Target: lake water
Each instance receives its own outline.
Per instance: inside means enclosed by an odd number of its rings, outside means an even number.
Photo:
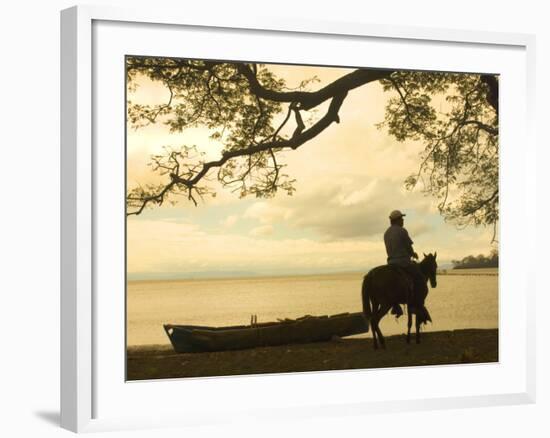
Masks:
[[[128,283],[127,305],[128,313],[127,317],[128,345],[170,344],[163,328],[164,323],[218,326],[248,324],[252,314],[257,315],[258,322],[274,321],[280,318],[294,318],[306,315],[327,315],[345,312],[356,312],[362,309],[360,293],[363,273],[347,273],[343,274],[284,277],[162,281],[132,281]],[[426,304],[434,322],[426,326],[425,331],[450,330],[468,328],[498,328],[498,278],[496,270],[473,270],[461,272],[450,271],[448,275],[439,275],[437,289],[430,289]],[[382,321],[381,329],[386,336],[406,332],[406,315],[398,320],[388,314]],[[368,334],[358,336],[372,336]]]

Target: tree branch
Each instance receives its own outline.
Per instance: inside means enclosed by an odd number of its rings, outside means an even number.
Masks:
[[[179,175],[172,173],[170,175],[171,180],[159,193],[139,199],[129,197],[128,200],[135,202],[142,202],[137,211],[127,212],[127,216],[140,214],[148,203],[153,202],[160,204],[164,201],[165,196],[177,186],[181,185],[189,190],[189,199],[196,202],[192,195],[192,190],[196,188],[197,184],[203,179],[212,168],[221,167],[231,159],[244,156],[250,156],[265,151],[269,151],[273,149],[282,149],[289,148],[294,150],[318,135],[334,122],[339,122],[338,113],[347,95],[347,91],[338,95],[333,98],[325,115],[316,123],[308,129],[291,137],[290,139],[278,140],[275,138],[271,141],[255,145],[251,145],[245,148],[222,152],[222,157],[218,160],[207,162],[202,164],[202,168],[192,178],[183,178]]]
[[[496,189],[491,196],[485,199],[480,201],[474,206],[469,209],[468,210],[468,214],[471,215],[478,211],[487,205],[492,202],[498,197],[499,191],[500,190]]]
[[[345,92],[374,81],[389,77],[394,71],[385,70],[358,69],[341,77],[330,84],[314,92],[298,91],[294,91],[284,92],[267,89],[261,85],[253,71],[245,64],[235,64],[236,69],[247,79],[252,94],[265,99],[278,102],[294,102],[299,103],[299,109],[306,111],[317,106],[327,100]]]
[[[471,124],[475,125],[481,129],[489,134],[494,136],[498,135],[498,129],[492,127],[479,121],[475,120],[468,120],[461,123],[461,126],[471,125]]]

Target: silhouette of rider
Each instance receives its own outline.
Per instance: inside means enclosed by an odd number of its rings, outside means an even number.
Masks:
[[[408,303],[410,311],[414,313],[422,312],[424,305],[424,299],[427,294],[427,288],[426,281],[417,263],[413,262],[412,259],[418,260],[418,256],[413,247],[413,242],[404,226],[404,218],[405,214],[398,210],[394,210],[389,214],[390,226],[384,234],[384,239],[387,255],[387,261],[388,265],[398,266],[409,275],[414,285],[412,296],[408,298]],[[399,304],[395,304],[391,312],[397,316],[401,316],[403,312]]]

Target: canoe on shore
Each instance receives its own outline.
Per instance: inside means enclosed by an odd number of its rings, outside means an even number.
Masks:
[[[164,328],[175,351],[179,353],[194,352],[206,352],[244,349],[258,347],[302,343],[320,342],[327,341],[336,336],[343,337],[368,332],[369,327],[361,312],[347,313],[329,316],[314,316],[308,315],[295,319],[287,319],[274,322],[258,323],[244,326],[216,327],[165,324]]]

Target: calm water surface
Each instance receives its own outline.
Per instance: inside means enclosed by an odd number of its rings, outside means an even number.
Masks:
[[[363,273],[358,273],[344,274],[286,277],[168,281],[132,281],[128,283],[127,306],[128,312],[127,325],[128,345],[170,344],[162,326],[166,323],[220,326],[226,325],[249,324],[251,314],[257,315],[258,321],[273,321],[279,318],[296,318],[307,314],[322,315],[361,311],[362,306],[360,292]],[[498,275],[440,275],[436,289],[430,289],[426,303],[434,322],[426,327],[425,331],[446,330],[469,328],[498,328]],[[388,315],[382,320],[381,327],[384,334],[397,334],[406,332],[406,316],[398,320]]]

